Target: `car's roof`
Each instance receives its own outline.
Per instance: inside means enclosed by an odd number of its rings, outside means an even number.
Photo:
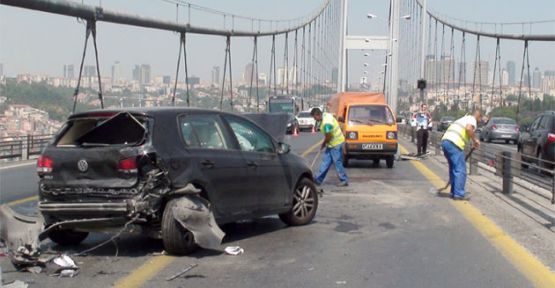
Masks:
[[[96,109],[77,113],[70,116],[69,118],[72,118],[86,116],[92,114],[100,114],[104,113],[108,114],[111,113],[128,112],[132,114],[149,115],[156,117],[157,115],[166,114],[176,114],[190,112],[199,112],[220,113],[231,114],[226,112],[216,110],[195,108],[174,106],[166,106],[164,107],[126,107],[118,109]]]

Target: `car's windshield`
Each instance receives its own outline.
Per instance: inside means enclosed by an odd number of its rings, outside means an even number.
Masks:
[[[353,106],[349,108],[348,119],[349,125],[362,124],[370,125],[381,124],[393,124],[393,116],[390,110],[386,106],[380,105],[368,105],[366,106]]]
[[[292,100],[290,100],[286,102],[282,100],[278,102],[274,101],[270,101],[269,106],[269,112],[274,113],[283,112],[290,113],[294,113],[294,105]]]
[[[62,147],[67,146],[71,147],[80,146],[96,146],[119,145],[136,145],[143,141],[146,131],[146,118],[137,118],[126,112],[120,113],[112,117],[82,117],[73,119],[67,122],[60,134],[55,146]]]
[[[442,121],[453,121],[454,119],[454,117],[446,116],[448,117],[444,117],[443,116]]]
[[[309,118],[311,117],[310,112],[300,112],[298,115],[299,118]]]
[[[516,125],[516,124],[515,120],[508,118],[495,118],[491,120],[494,122],[492,123],[497,124],[512,125]]]

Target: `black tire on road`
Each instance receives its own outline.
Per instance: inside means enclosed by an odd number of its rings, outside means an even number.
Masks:
[[[296,226],[305,225],[311,222],[315,215],[318,207],[318,196],[317,189],[313,182],[306,178],[302,178],[297,184],[293,192],[293,199],[292,208],[287,212],[279,214],[279,218],[285,223],[291,226]]]
[[[48,232],[48,236],[50,240],[61,246],[71,246],[79,244],[86,239],[89,234],[88,232],[84,232],[64,229],[55,229]]]
[[[391,169],[392,167],[393,169],[394,163],[394,156],[389,156],[386,158],[386,162],[387,168]]]
[[[166,206],[163,213],[162,224],[162,239],[165,251],[174,255],[185,255],[190,253],[197,249],[197,246],[194,239],[194,235],[188,230],[183,227],[173,216],[173,210],[176,200],[171,200]]]

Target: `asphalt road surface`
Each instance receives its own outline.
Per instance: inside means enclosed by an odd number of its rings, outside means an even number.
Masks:
[[[450,204],[448,199],[436,197],[429,181],[408,161],[395,162],[394,169],[387,169],[383,161],[378,167],[366,161],[356,161],[347,170],[350,180],[350,187],[336,188],[337,178],[332,170],[323,186],[325,192],[315,219],[310,225],[299,227],[287,227],[275,216],[223,226],[226,235],[222,246],[241,246],[246,252],[238,256],[228,256],[219,251],[200,250],[187,257],[157,256],[163,249],[160,241],[140,236],[127,235],[116,241],[117,245],[109,244],[84,256],[74,258],[82,270],[75,278],[58,278],[15,271],[5,257],[0,258],[4,282],[18,279],[30,283],[30,287],[111,287],[262,287],[525,287],[532,287],[531,283]],[[20,176],[14,172],[2,171],[2,183],[9,177],[23,177],[6,180],[14,183],[3,184],[2,189],[14,189],[13,196],[11,191],[2,191],[6,199],[29,196],[35,191],[28,182],[36,182],[34,175]],[[94,234],[78,247],[60,248],[46,241],[45,246],[52,251],[71,254],[91,247],[106,239],[106,235]],[[298,137],[287,137],[295,152],[301,154],[320,140],[320,136],[303,133]],[[171,281],[165,279],[181,271],[192,264],[199,265],[183,276]],[[316,152],[306,153],[307,162],[311,162]]]

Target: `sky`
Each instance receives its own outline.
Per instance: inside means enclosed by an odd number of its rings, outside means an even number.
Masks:
[[[0,61],[4,67],[4,74],[14,76],[20,73],[46,74],[53,76],[62,76],[64,64],[79,64],[82,51],[85,25],[73,18],[0,5]],[[131,78],[131,68],[137,64],[151,64],[153,75],[174,75],[178,51],[178,35],[172,32],[118,25],[99,22],[97,26],[101,74],[109,77],[112,63],[119,60],[125,78]],[[452,17],[473,21],[508,22],[555,19],[555,0],[427,0],[430,10],[445,17]],[[313,14],[325,0],[192,0],[191,3],[235,14],[266,19],[293,19]],[[348,33],[354,35],[387,35],[387,16],[389,8],[389,0],[348,0]],[[212,67],[224,65],[225,38],[218,36],[188,35],[188,57],[190,74],[198,76],[203,80],[209,80]],[[171,21],[178,21],[187,22],[187,11],[183,8],[176,12],[176,6],[161,0],[82,0],[85,4],[101,6],[106,9]],[[349,78],[358,79],[366,69],[370,77],[375,79],[383,67],[384,51],[371,52],[368,57],[363,57],[364,51],[350,51],[349,56]],[[532,68],[538,67],[542,70],[555,70],[555,42],[543,43],[532,43],[530,47],[530,60]],[[252,39],[232,39],[233,75],[237,77],[242,74],[245,66],[250,60],[252,49]],[[224,17],[197,11],[192,11],[190,22],[194,26],[224,28]],[[520,68],[523,42],[507,41],[502,43],[502,61],[504,66],[507,60],[514,60]],[[504,32],[546,34],[555,34],[555,21],[548,24],[528,26],[504,26]],[[259,39],[260,72],[268,73],[270,44],[269,39]],[[493,59],[495,51],[494,40],[482,40],[481,58]],[[467,59],[474,59],[473,39],[467,41]],[[87,53],[86,64],[94,65],[92,44]],[[494,29],[491,25],[468,24],[472,29]],[[250,27],[250,23],[237,20],[236,27]],[[370,20],[366,17],[367,12],[378,16]],[[225,24],[228,29],[232,22],[226,18]],[[363,68],[362,63],[369,63],[370,68]]]

